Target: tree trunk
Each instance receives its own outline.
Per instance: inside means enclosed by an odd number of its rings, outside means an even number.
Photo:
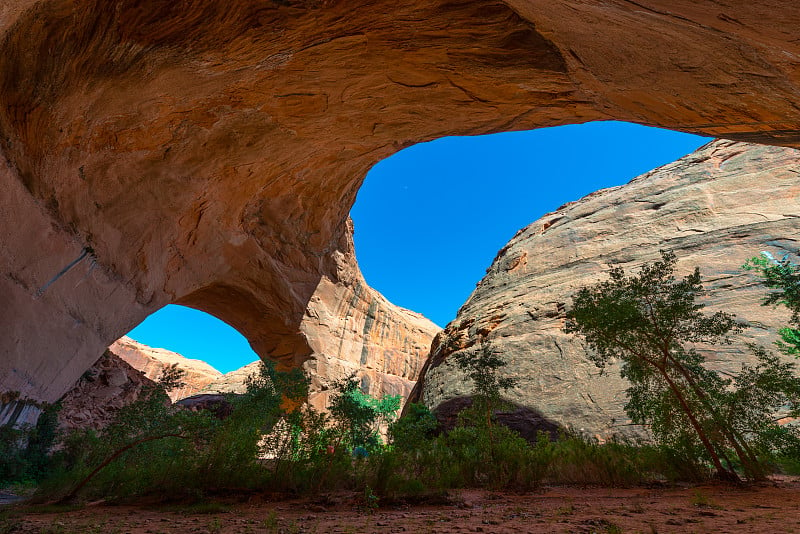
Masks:
[[[706,408],[712,416],[716,424],[730,442],[750,479],[759,479],[763,478],[763,473],[758,464],[758,460],[742,436],[738,435],[736,431],[727,424],[724,421],[714,408],[710,400],[704,391],[699,387],[691,374],[678,362],[673,357],[669,353],[667,357],[675,367],[687,381]]]
[[[88,475],[70,492],[66,496],[59,500],[60,503],[67,502],[73,499],[84,486],[98,473],[105,467],[125,452],[138,445],[148,442],[163,439],[169,437],[174,437],[182,439],[188,439],[188,436],[173,433],[155,436],[151,436],[140,439],[121,448],[116,451],[105,460]]]
[[[673,381],[664,368],[657,368],[667,382],[680,404],[684,412],[689,419],[692,426],[711,457],[713,465],[717,471],[718,476],[723,480],[741,483],[741,480],[735,472],[726,470],[722,464],[715,448],[706,435],[704,430],[697,420],[677,384]]]

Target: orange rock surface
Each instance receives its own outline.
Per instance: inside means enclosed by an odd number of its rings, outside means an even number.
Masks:
[[[173,402],[186,397],[193,395],[209,384],[221,377],[223,374],[204,361],[187,358],[177,353],[159,348],[150,347],[125,336],[116,341],[109,347],[109,351],[145,375],[148,379],[156,381],[161,377],[164,369],[175,364],[186,373],[182,380],[184,387],[173,389],[167,393]]]
[[[58,413],[58,424],[63,429],[89,429],[100,430],[108,426],[120,409],[140,399],[143,395],[158,394],[159,386],[134,367],[115,354],[108,351],[88,369],[71,389],[60,400],[61,408]]]
[[[411,144],[446,135],[469,135],[605,119],[620,119],[735,139],[796,146],[799,142],[800,6],[792,2],[653,0],[468,1],[216,0],[0,0],[0,295],[0,387],[37,400],[55,401],[108,346],[164,304],[180,303],[212,313],[241,331],[259,355],[289,366],[358,368],[365,357],[387,375],[413,378],[417,349],[436,327],[404,323],[410,316],[365,290],[354,259],[347,216],[366,171],[376,162]],[[378,317],[400,327],[397,333],[373,329]],[[392,350],[374,348],[390,338]],[[356,295],[356,307],[340,299]]]

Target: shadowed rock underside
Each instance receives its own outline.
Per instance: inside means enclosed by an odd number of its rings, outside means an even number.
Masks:
[[[412,381],[435,326],[389,304],[363,283],[354,258],[347,215],[367,170],[378,161],[411,144],[447,135],[471,135],[614,118],[728,138],[794,146],[800,142],[798,100],[800,7],[791,2],[616,0],[600,3],[566,0],[552,2],[436,0],[423,2],[315,0],[268,1],[56,0],[0,0],[0,292],[5,296],[0,315],[0,386],[36,400],[54,401],[116,340],[164,304],[181,303],[213,314],[243,333],[259,356],[318,373],[317,390],[324,391],[329,377],[371,366],[369,390],[390,375]]]

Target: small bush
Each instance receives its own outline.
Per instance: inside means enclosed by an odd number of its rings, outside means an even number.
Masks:
[[[391,445],[397,450],[412,451],[419,449],[435,436],[439,427],[437,419],[426,406],[416,403],[412,403],[405,408],[406,415],[389,425],[388,433]]]
[[[12,484],[28,484],[38,482],[50,476],[55,468],[55,462],[50,452],[57,438],[57,424],[58,414],[61,408],[60,403],[45,405],[36,425],[17,428],[8,425],[0,426],[0,486]]]

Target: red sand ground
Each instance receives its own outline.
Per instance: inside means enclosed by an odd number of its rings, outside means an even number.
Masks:
[[[365,508],[361,494],[339,494],[322,498],[270,502],[261,497],[251,497],[248,502],[232,504],[213,513],[200,513],[200,508],[90,505],[78,510],[56,513],[35,513],[31,510],[9,508],[0,519],[0,532],[41,533],[120,533],[145,534],[168,533],[400,533],[458,533],[475,532],[516,534],[550,532],[601,533],[733,532],[759,533],[800,532],[800,480],[784,478],[767,485],[745,488],[711,485],[688,488],[644,488],[622,489],[592,488],[548,488],[539,493],[519,494],[469,490],[453,493],[450,503],[431,505],[386,505],[371,511]]]

